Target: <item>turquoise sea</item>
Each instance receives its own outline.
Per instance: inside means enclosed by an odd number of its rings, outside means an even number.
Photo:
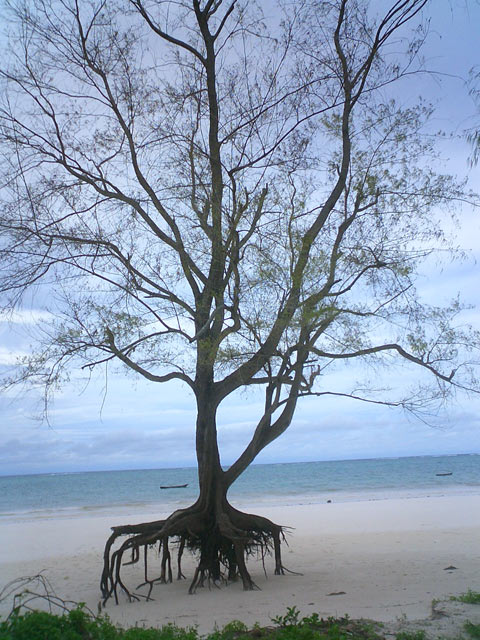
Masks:
[[[397,497],[436,496],[454,494],[480,493],[480,454],[463,455],[411,457],[380,459],[252,465],[237,481],[229,493],[230,500],[238,506],[287,505],[366,500],[375,500]],[[191,504],[197,496],[198,488],[195,468],[62,473],[0,477],[0,520],[24,518],[69,517],[84,514],[93,515],[132,514],[144,512],[166,513],[174,509]],[[185,488],[161,489],[161,486],[187,484]]]

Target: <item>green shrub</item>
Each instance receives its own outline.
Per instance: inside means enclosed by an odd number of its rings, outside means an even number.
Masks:
[[[42,611],[28,611],[20,615],[18,612],[14,612],[7,620],[0,623],[0,640],[116,640],[120,637],[116,628],[105,618],[93,618],[86,613],[81,606],[64,615],[57,615]]]
[[[168,624],[159,629],[157,628],[148,628],[136,627],[125,630],[119,630],[120,635],[118,637],[122,640],[198,640],[198,635],[195,629],[182,629],[172,624]]]
[[[64,615],[57,615],[43,611],[29,611],[20,614],[18,609],[0,624],[0,640],[201,640],[195,628],[183,629],[171,624],[159,628],[134,627],[125,630],[112,624],[107,616],[93,616],[80,605]],[[276,627],[261,627],[257,624],[251,629],[236,619],[202,640],[255,640],[260,638],[267,640],[381,640],[372,627],[361,621],[350,621],[348,617],[322,619],[317,613],[301,619],[299,610],[295,607],[289,607],[285,615],[274,618]],[[424,640],[420,636],[412,638],[403,637],[398,640]]]
[[[224,625],[222,632],[224,634],[235,634],[244,633],[248,631],[247,626],[242,622],[238,620],[234,620]]]
[[[469,635],[469,636],[475,639],[480,639],[480,624],[475,624],[469,621],[467,621],[464,625],[465,632],[466,631]]]
[[[397,634],[396,635],[396,640],[425,640],[426,636],[425,631],[421,630],[414,632],[401,632]]]
[[[287,613],[283,616],[277,616],[271,619],[273,623],[280,627],[286,627],[294,625],[294,626],[298,625],[300,612],[295,605],[292,607],[287,607]]]
[[[457,601],[470,604],[480,604],[480,592],[473,591],[470,589],[465,593],[458,596],[454,596],[450,599]]]

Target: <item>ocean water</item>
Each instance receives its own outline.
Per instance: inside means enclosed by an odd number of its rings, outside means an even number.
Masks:
[[[239,506],[286,505],[321,503],[329,500],[336,502],[385,499],[389,497],[439,496],[449,494],[480,493],[480,454],[464,455],[413,457],[341,461],[265,464],[251,465],[230,489],[229,496],[232,503]],[[198,494],[198,485],[195,468],[62,473],[16,476],[0,476],[0,520],[23,518],[67,517],[85,515],[134,514],[144,512],[166,513],[193,503]],[[161,489],[161,486],[187,484],[185,488]]]

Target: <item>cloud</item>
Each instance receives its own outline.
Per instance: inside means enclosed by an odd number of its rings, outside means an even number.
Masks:
[[[103,406],[102,379],[94,380],[86,390],[75,380],[64,388],[52,407],[50,415],[53,429],[32,423],[29,417],[33,410],[35,393],[0,402],[2,425],[0,432],[1,473],[25,473],[106,469],[151,468],[194,465],[196,461],[194,432],[196,417],[195,398],[182,384],[161,385],[140,381],[134,385],[129,377],[111,376],[108,382],[108,392]],[[292,426],[257,458],[257,462],[277,462],[472,452],[480,451],[480,401],[474,398],[460,401],[436,422],[447,428],[434,429],[408,417],[402,412],[338,397],[323,397],[300,400]],[[263,408],[262,393],[253,391],[249,393],[237,393],[228,399],[218,416],[218,428],[222,463],[227,465],[235,460],[249,441]],[[356,368],[350,367],[347,378],[336,372],[332,379],[334,385],[349,381]]]
[[[5,348],[0,346],[0,365],[13,365],[17,364],[18,360],[28,355],[27,352],[20,350],[13,350]]]
[[[195,440],[193,428],[188,429],[145,431],[137,428],[121,429],[114,431],[106,429],[100,432],[91,431],[87,428],[82,432],[72,433],[49,429],[45,426],[23,430],[21,434],[6,439],[0,443],[0,458],[3,462],[2,469],[3,473],[57,471],[83,469],[96,469],[168,466],[181,466],[185,464],[195,464],[194,444]]]
[[[173,424],[169,421],[172,411],[147,419],[142,414],[141,405],[137,405],[137,419],[125,422],[116,420],[77,423],[74,427],[50,429],[33,425],[25,421],[10,430],[8,420],[0,437],[0,455],[3,473],[43,472],[54,471],[190,466],[195,464],[195,445],[194,422],[190,419]],[[402,412],[360,405],[346,409],[339,404],[338,410],[321,411],[321,403],[311,403],[294,421],[289,429],[257,458],[257,462],[279,462],[297,460],[315,460],[344,459],[389,456],[480,452],[480,413],[475,405],[453,407],[447,420],[448,426],[435,429],[418,421],[410,420]],[[220,438],[222,462],[228,465],[238,456],[252,434],[255,423],[247,418],[241,421],[235,413],[232,422],[224,421],[220,430]]]
[[[55,319],[55,315],[45,310],[35,309],[20,309],[18,310],[0,310],[0,322],[16,324],[31,324],[29,325],[37,324],[44,321],[51,321]]]

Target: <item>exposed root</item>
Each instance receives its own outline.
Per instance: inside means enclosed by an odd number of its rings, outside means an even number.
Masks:
[[[186,578],[182,572],[181,567],[181,561],[186,541],[185,536],[182,536],[180,540],[179,548],[177,558],[177,580],[186,579]]]
[[[286,540],[282,527],[261,516],[241,512],[228,505],[216,516],[195,506],[177,511],[165,520],[113,527],[112,532],[105,545],[103,570],[100,585],[104,604],[112,597],[119,603],[119,595],[122,591],[129,601],[144,599],[150,600],[154,585],[172,582],[173,578],[171,546],[176,546],[177,579],[185,579],[180,562],[186,548],[199,558],[189,590],[189,594],[206,585],[218,586],[241,578],[244,590],[258,589],[247,570],[247,559],[252,556],[260,557],[265,571],[265,559],[267,555],[274,555],[274,575],[284,575],[287,570],[283,567],[281,557],[281,543]],[[121,570],[123,566],[137,564],[143,555],[144,579],[133,593],[123,581]],[[149,577],[149,552],[154,548],[160,558],[160,573],[154,578]],[[148,588],[147,595],[137,592],[144,587]],[[128,561],[123,560],[127,554]]]

